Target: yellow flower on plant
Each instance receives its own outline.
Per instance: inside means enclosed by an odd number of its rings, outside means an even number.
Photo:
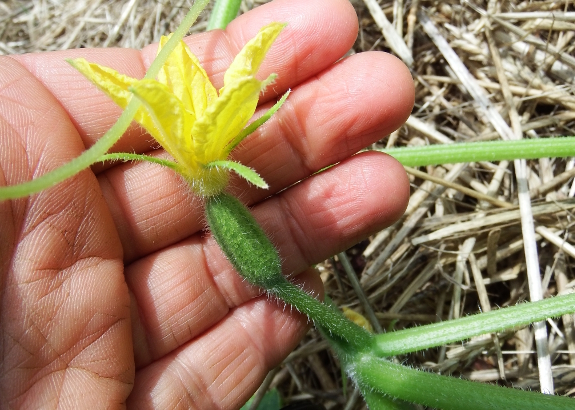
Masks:
[[[257,36],[248,42],[236,57],[224,75],[224,85],[218,92],[212,84],[197,58],[183,41],[178,44],[161,69],[156,79],[135,79],[121,74],[112,69],[91,63],[81,58],[69,61],[73,66],[109,96],[122,108],[126,108],[133,95],[143,103],[133,119],[142,125],[177,162],[170,166],[181,174],[197,194],[205,197],[215,195],[222,191],[227,184],[230,171],[234,171],[256,185],[267,189],[267,185],[255,171],[239,163],[227,160],[231,150],[273,114],[285,100],[287,94],[261,118],[246,127],[257,106],[260,94],[275,78],[274,73],[262,82],[254,78],[267,52],[285,25],[280,23],[271,23],[260,30]],[[158,51],[165,45],[170,37],[162,37]]]
[[[354,310],[347,307],[343,307],[342,309],[344,316],[359,326],[371,333],[373,333],[373,328],[369,321],[362,315]]]

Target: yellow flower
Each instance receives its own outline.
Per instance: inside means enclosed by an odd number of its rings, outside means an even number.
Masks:
[[[267,189],[267,185],[255,171],[239,163],[227,160],[231,150],[275,112],[286,98],[287,94],[263,117],[245,128],[256,109],[260,93],[275,77],[274,73],[262,82],[254,78],[267,52],[285,25],[280,23],[271,23],[261,29],[257,36],[248,42],[236,57],[224,75],[224,86],[217,92],[197,58],[183,41],[178,44],[161,69],[156,80],[148,79],[139,80],[121,74],[109,68],[90,63],[83,59],[70,60],[71,64],[124,109],[134,95],[143,103],[133,119],[145,128],[176,161],[172,167],[185,178],[197,194],[208,197],[221,192],[227,184],[230,171],[234,171],[256,185]],[[162,37],[158,52],[165,44],[170,37]]]
[[[373,333],[373,328],[369,321],[362,315],[359,313],[349,308],[345,307],[342,308],[344,316],[359,326],[371,333]]]

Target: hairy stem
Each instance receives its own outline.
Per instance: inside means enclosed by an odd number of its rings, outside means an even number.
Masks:
[[[369,333],[364,329],[344,317],[341,313],[312,297],[301,289],[286,280],[286,281],[271,289],[267,289],[268,293],[277,297],[296,308],[300,312],[306,314],[324,334],[329,334],[329,339],[336,339],[342,347],[348,353],[368,349],[372,346],[373,335]]]
[[[540,393],[525,391],[476,382],[468,381],[453,377],[447,377],[428,372],[413,369],[393,363],[385,359],[377,358],[370,355],[366,355],[353,363],[351,371],[359,385],[377,392],[402,400],[444,410],[484,410],[488,409],[525,410],[534,410],[549,409],[560,410],[575,409],[574,399],[568,397],[545,395]]]
[[[536,302],[525,303],[514,306],[453,320],[387,333],[375,335],[374,345],[376,354],[380,356],[392,356],[429,348],[466,339],[474,336],[517,328],[535,322],[573,312],[573,306],[575,306],[575,294],[554,297]]]

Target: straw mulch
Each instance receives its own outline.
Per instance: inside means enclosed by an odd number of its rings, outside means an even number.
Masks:
[[[381,50],[393,52],[411,65],[416,89],[416,103],[410,121],[396,133],[383,137],[374,148],[500,139],[502,133],[522,134],[525,139],[575,134],[575,9],[571,1],[479,1],[353,0],[360,22],[360,32],[352,52]],[[444,165],[411,170],[412,194],[408,210],[400,222],[319,266],[329,295],[338,305],[350,307],[372,319],[374,327],[385,330],[400,329],[463,316],[530,300],[517,195],[518,187],[513,162]],[[0,53],[7,54],[80,47],[142,47],[174,29],[185,12],[187,0],[132,0],[117,2],[102,0],[10,0],[0,2]],[[546,297],[572,291],[575,284],[573,239],[570,228],[573,222],[575,161],[570,158],[529,160],[527,171],[543,292]],[[540,389],[533,330],[529,329],[475,338],[465,342],[397,358],[402,363],[458,377],[533,390]],[[344,392],[339,365],[313,329],[294,353],[268,377],[265,388],[278,387],[286,403],[310,398],[330,408],[360,409],[365,406],[349,384]],[[556,394],[575,396],[575,337],[573,315],[547,321],[548,345]],[[259,5],[262,1],[245,0],[241,7],[244,12]],[[358,278],[363,292],[354,290],[354,277]],[[493,124],[502,119],[505,125],[498,132]],[[481,94],[491,106],[481,108]],[[198,23],[194,30],[205,30],[205,22]]]

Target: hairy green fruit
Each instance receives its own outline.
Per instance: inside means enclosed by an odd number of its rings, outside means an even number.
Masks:
[[[268,293],[290,304],[313,320],[323,333],[333,342],[342,344],[355,351],[367,348],[371,345],[372,335],[360,327],[346,319],[341,313],[318,301],[290,282],[282,275],[281,262],[276,249],[250,213],[248,209],[235,198],[225,193],[222,193],[209,198],[206,203],[206,217],[213,235],[224,253],[241,276],[249,282],[265,289]]]
[[[266,289],[272,289],[285,282],[282,272],[280,258],[274,246],[253,217],[247,208],[234,197],[226,193],[222,193],[209,198],[206,203],[206,217],[213,236],[236,270],[247,280],[251,283]]]

